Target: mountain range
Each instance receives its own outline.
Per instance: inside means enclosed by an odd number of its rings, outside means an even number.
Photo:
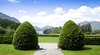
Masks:
[[[0,18],[5,19],[7,19],[13,21],[17,23],[20,23],[19,20],[15,19],[17,18],[11,17],[5,14],[0,12]]]
[[[1,21],[3,22],[0,21],[0,26],[1,24],[2,23],[3,26],[6,22],[7,24],[9,20],[10,23],[9,26],[10,24],[15,22],[16,23],[20,23],[19,20],[15,19],[17,18],[11,17],[1,12],[0,13],[0,20],[3,20]],[[100,22],[98,21],[84,21],[79,23],[77,23],[81,25],[89,23],[91,24],[93,30],[100,30]],[[36,31],[44,31],[42,30],[53,28],[53,26],[46,26],[42,28],[40,28],[36,26],[35,27]],[[4,22],[5,22],[5,23],[4,24]]]
[[[90,23],[92,27],[92,30],[100,30],[100,22],[98,21],[84,21],[77,24],[80,25],[78,24],[83,25],[89,23]],[[53,28],[53,26],[46,26],[42,28],[40,28],[36,26],[35,27],[36,31],[44,31],[42,30]]]
[[[36,26],[34,27],[36,31],[43,31],[47,29],[53,28],[53,26],[47,26],[40,28]]]
[[[11,17],[9,16],[0,12],[0,26],[4,28],[6,28],[10,27],[12,29],[16,29],[20,24],[19,20],[15,19],[17,18]]]

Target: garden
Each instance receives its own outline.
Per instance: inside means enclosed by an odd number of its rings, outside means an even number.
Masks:
[[[60,51],[65,55],[100,55],[100,36],[94,36],[88,35],[88,36],[83,34],[83,33],[80,29],[78,25],[73,22],[73,21],[70,20],[66,22],[63,27],[59,35],[37,35],[36,31],[35,30],[32,25],[28,22],[27,21],[20,25],[15,32],[13,37],[4,37],[0,36],[0,55],[34,55],[34,53],[35,53],[38,48],[39,50],[39,43],[54,43],[58,45],[57,47],[62,50]]]

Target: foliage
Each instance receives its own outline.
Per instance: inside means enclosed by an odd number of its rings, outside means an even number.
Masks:
[[[0,37],[0,44],[12,44],[12,39],[14,38],[7,36],[9,37]]]
[[[85,44],[90,45],[100,45],[100,37],[86,37],[85,40]]]
[[[0,35],[3,34],[7,33],[6,32],[6,30],[2,27],[0,25]]]
[[[92,27],[90,23],[86,23],[88,24],[85,24],[81,26],[80,25],[81,30],[85,33],[91,33],[92,31]]]
[[[9,37],[7,36],[12,37],[15,30],[20,24],[21,23],[17,23],[13,21],[6,19],[4,19],[0,18],[0,34],[3,34],[1,35],[0,36],[2,36]]]
[[[27,22],[25,22],[18,27],[14,34],[13,41],[12,42],[14,46],[15,49],[24,50],[37,49],[39,47],[38,44],[38,39],[37,34],[34,28],[30,23],[26,21]]]
[[[4,19],[0,18],[0,26],[1,26],[6,29],[8,27],[10,27],[12,29],[16,29],[20,24],[21,23],[16,23],[16,22],[6,19]]]
[[[47,29],[42,32],[45,34],[59,34],[60,32],[61,27],[52,27],[54,28]]]
[[[93,29],[92,34],[100,34],[100,30],[94,30]]]
[[[46,37],[59,37],[59,34],[42,34],[40,35],[37,36]]]
[[[13,37],[13,35],[15,31],[15,29],[11,29],[10,27],[7,27],[6,32],[4,35],[5,36]]]
[[[62,49],[67,49],[71,50],[82,49],[84,45],[84,36],[82,32],[79,27],[80,26],[76,26],[78,25],[73,22],[74,21],[69,20],[69,21],[65,23],[60,33],[60,34],[59,40],[58,47]]]

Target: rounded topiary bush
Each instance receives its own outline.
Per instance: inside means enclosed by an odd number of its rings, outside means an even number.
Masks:
[[[37,49],[39,47],[38,44],[38,39],[37,34],[34,28],[30,23],[26,21],[27,22],[25,22],[18,27],[14,34],[13,40],[12,43],[15,49],[22,50],[26,50]]]
[[[60,48],[66,50],[66,49],[71,50],[78,50],[83,48],[84,44],[84,35],[77,24],[76,25],[73,21],[69,20],[70,21],[66,22],[61,30],[59,38],[58,48]]]

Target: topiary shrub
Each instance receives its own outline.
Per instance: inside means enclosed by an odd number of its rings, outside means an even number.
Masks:
[[[37,49],[39,47],[38,44],[38,39],[37,34],[34,28],[30,23],[26,21],[27,22],[25,22],[18,27],[14,34],[13,40],[12,43],[15,49],[22,50],[26,50]]]
[[[69,20],[69,21],[65,23],[60,33],[59,39],[58,48],[60,48],[66,50],[66,49],[69,50],[78,50],[83,48],[84,44],[84,36],[82,32],[79,27],[80,26],[76,26],[78,25],[73,22],[74,21]]]

